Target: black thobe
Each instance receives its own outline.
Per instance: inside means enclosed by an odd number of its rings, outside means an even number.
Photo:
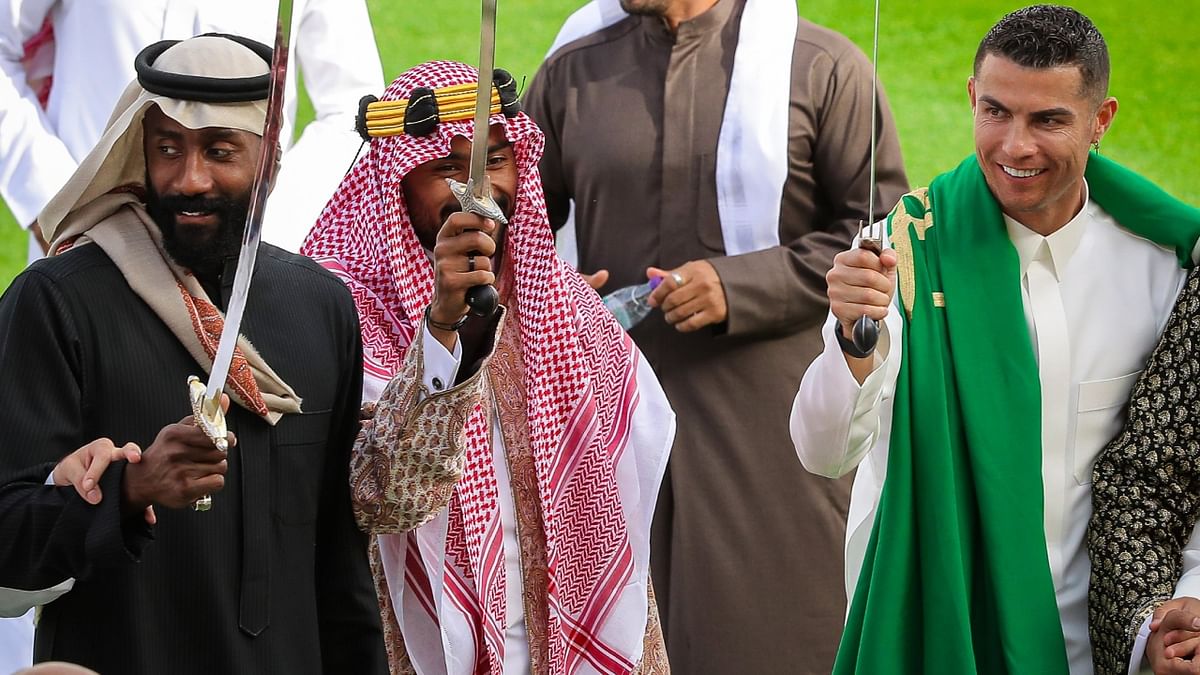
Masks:
[[[361,385],[361,344],[356,313],[346,287],[310,260],[264,245],[260,252],[241,332],[302,400],[303,414],[286,415],[275,427],[240,407],[231,408],[227,423],[239,441],[230,453],[226,482],[208,513],[157,508],[158,524],[150,529],[139,516],[122,518],[119,495],[125,463],[112,464],[101,481],[104,500],[90,507],[70,489],[41,485],[56,460],[99,436],[149,448],[161,428],[189,414],[186,377],[205,373],[167,327],[129,287],[118,269],[97,245],[87,245],[34,264],[14,281],[0,301],[0,427],[6,431],[0,453],[0,585],[35,590],[75,577],[75,588],[43,609],[36,633],[35,659],[72,661],[106,673],[385,673],[386,663],[364,537],[355,527],[349,499],[348,458],[356,434]],[[220,305],[227,303],[233,277],[232,263],[222,276]]]

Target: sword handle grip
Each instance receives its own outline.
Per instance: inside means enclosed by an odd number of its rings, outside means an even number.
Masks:
[[[498,293],[493,285],[478,285],[467,290],[466,297],[466,303],[469,307],[472,314],[482,318],[490,318],[496,312],[498,305]]]
[[[865,315],[855,322],[852,331],[851,340],[855,347],[861,353],[873,353],[877,344],[879,335],[879,322]],[[860,239],[859,248],[870,251],[878,256],[882,253],[881,243],[875,239],[865,237]]]

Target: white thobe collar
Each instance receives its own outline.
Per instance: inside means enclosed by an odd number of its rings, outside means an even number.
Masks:
[[[1083,205],[1078,213],[1061,228],[1048,236],[1041,235],[1006,214],[1003,215],[1009,236],[1018,253],[1022,278],[1024,277],[1031,262],[1041,256],[1043,247],[1048,247],[1050,269],[1057,280],[1061,281],[1072,256],[1077,249],[1086,229],[1088,221],[1092,220],[1089,188],[1085,179],[1083,185]]]

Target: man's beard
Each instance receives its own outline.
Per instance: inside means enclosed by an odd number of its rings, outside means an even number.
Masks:
[[[630,14],[636,15],[653,16],[662,16],[666,11],[669,5],[669,0],[619,0],[619,4],[624,11]]]
[[[240,247],[249,205],[249,190],[242,196],[208,198],[177,195],[159,196],[147,180],[146,208],[149,215],[158,226],[162,234],[164,248],[176,263],[190,270],[198,277],[205,280],[213,280],[221,273],[225,259],[238,254]],[[178,227],[176,217],[181,211],[211,213],[217,217],[217,230],[205,237],[202,232]]]

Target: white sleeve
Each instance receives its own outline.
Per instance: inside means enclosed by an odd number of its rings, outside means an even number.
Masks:
[[[453,387],[461,361],[462,353],[461,341],[456,340],[453,351],[449,351],[431,334],[427,325],[422,320],[422,331],[424,366],[422,376],[422,382],[427,392],[434,393],[444,391]]]
[[[0,4],[0,149],[0,195],[19,224],[26,228],[31,225],[43,207],[66,182],[77,168],[77,163],[51,126],[32,88],[28,85],[22,60],[25,42],[40,29],[57,0],[11,0]]]
[[[882,421],[879,408],[881,400],[893,393],[899,369],[903,323],[899,317],[894,305],[881,326],[873,370],[860,386],[854,377],[834,335],[837,320],[831,314],[822,330],[825,349],[807,369],[793,404],[790,420],[791,438],[801,462],[809,472],[828,477],[840,477],[854,469],[876,443]]]
[[[359,98],[367,94],[382,95],[384,87],[382,69],[367,8],[363,0],[311,0],[305,7],[295,37],[295,53],[308,97],[313,105],[315,117],[305,128],[300,138],[286,153],[273,191],[264,226],[264,237],[272,243],[291,251],[297,251],[350,166],[362,142],[354,127]]]

